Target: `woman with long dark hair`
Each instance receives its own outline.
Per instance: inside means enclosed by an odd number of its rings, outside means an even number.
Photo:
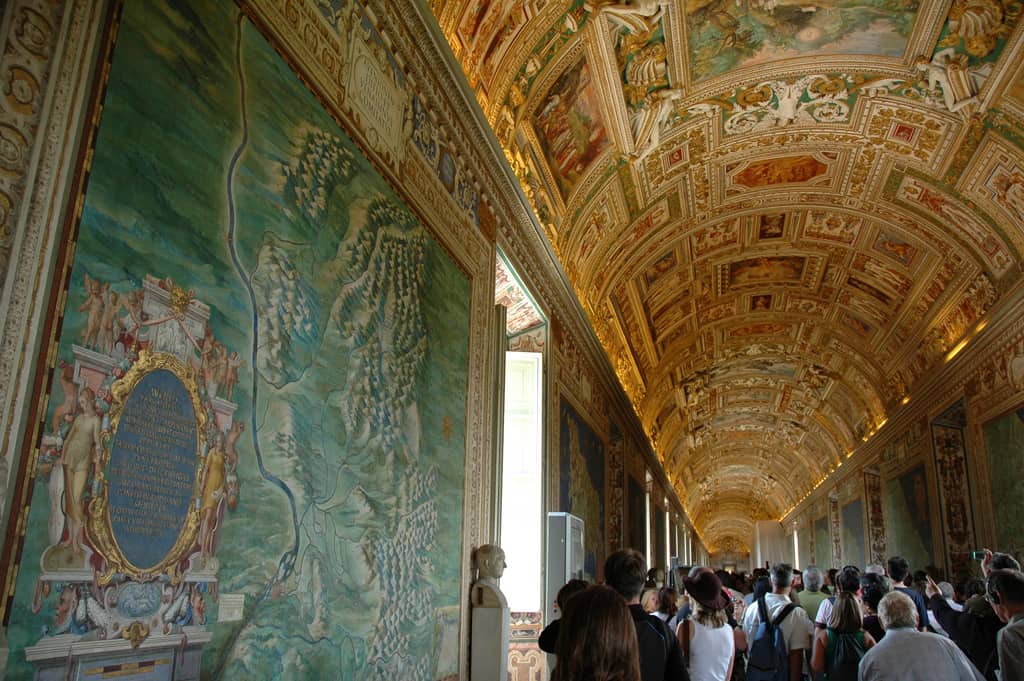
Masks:
[[[859,662],[867,650],[875,644],[874,638],[863,630],[863,619],[861,605],[855,592],[839,590],[825,629],[818,629],[815,635],[810,669],[817,673],[824,673],[825,681],[844,681],[857,678]]]
[[[614,590],[605,586],[592,586],[572,597],[566,604],[557,644],[557,661],[551,677],[551,681],[641,681],[636,627],[625,600]]]

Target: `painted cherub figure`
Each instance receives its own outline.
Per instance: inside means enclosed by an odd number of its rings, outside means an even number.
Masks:
[[[90,468],[98,469],[101,451],[101,420],[95,409],[95,396],[91,388],[85,387],[79,393],[79,404],[81,411],[76,416],[64,440],[60,461],[63,467],[65,482],[65,514],[68,526],[68,535],[63,544],[71,547],[74,553],[83,553],[85,515],[84,494],[89,475]]]
[[[113,351],[116,337],[115,328],[117,324],[116,314],[124,307],[124,298],[111,290],[109,284],[105,288],[105,301],[101,316],[100,327],[98,333],[98,349],[103,352],[109,354]]]
[[[229,401],[233,399],[233,391],[238,381],[238,369],[245,364],[245,360],[240,358],[237,351],[233,351],[229,356],[225,358],[224,378],[222,387],[225,398]]]
[[[125,307],[128,313],[126,317],[121,319],[121,325],[126,334],[133,336],[137,334],[139,329],[145,320],[143,308],[144,302],[144,291],[141,289],[131,290],[127,295]]]
[[[652,26],[661,18],[668,0],[636,0],[630,4],[618,3],[604,4],[593,6],[585,2],[585,6],[598,13],[606,15],[610,20],[634,34],[638,34],[651,30]]]
[[[86,273],[84,279],[85,283],[86,299],[77,311],[87,313],[86,325],[81,334],[82,344],[88,348],[94,348],[98,346],[105,304],[106,292],[110,284],[104,284],[98,280],[90,278]]]
[[[203,338],[198,342],[199,362],[199,368],[207,393],[210,398],[216,397],[219,385],[218,376],[218,347],[219,343],[216,339],[209,324],[206,324]]]

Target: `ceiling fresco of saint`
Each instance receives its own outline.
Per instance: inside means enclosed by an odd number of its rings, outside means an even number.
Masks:
[[[1020,282],[1024,235],[1024,5],[1012,0],[638,0],[628,3],[575,0],[431,0],[432,9],[671,480],[709,550],[746,550],[755,520],[782,518],[912,396],[916,382],[953,356]]]

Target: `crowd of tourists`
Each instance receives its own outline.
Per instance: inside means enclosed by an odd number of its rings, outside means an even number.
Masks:
[[[797,571],[784,562],[738,575],[702,566],[679,567],[666,585],[659,570],[648,570],[643,555],[628,548],[611,554],[605,562],[603,585],[573,579],[559,591],[556,602],[562,615],[541,632],[540,649],[557,656],[551,678],[560,681],[1024,681],[1024,574],[1013,556],[984,550],[972,577],[946,582],[935,568],[913,571],[905,558],[894,556],[885,565],[851,566],[824,571],[813,565]]]

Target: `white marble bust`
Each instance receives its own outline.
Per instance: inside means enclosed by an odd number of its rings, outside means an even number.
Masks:
[[[471,588],[471,646],[470,681],[492,681],[508,679],[508,653],[510,634],[510,615],[507,600],[500,590],[497,583],[506,568],[504,550],[496,544],[486,544],[477,548],[473,556],[477,577]]]
[[[478,547],[474,555],[474,561],[477,572],[477,579],[473,584],[474,605],[486,607],[507,607],[506,601],[498,586],[498,582],[506,567],[504,550],[496,544],[486,544]]]
[[[497,581],[503,574],[504,570],[507,566],[505,562],[505,552],[501,547],[495,544],[486,544],[479,547],[476,552],[475,563],[478,573],[478,581],[491,586],[497,589]]]

